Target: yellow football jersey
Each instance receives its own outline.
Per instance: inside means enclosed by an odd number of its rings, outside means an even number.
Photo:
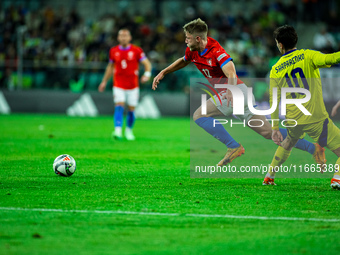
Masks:
[[[273,88],[276,87],[278,92],[278,106],[281,98],[281,88],[285,87],[298,88],[303,88],[309,90],[311,94],[311,99],[307,102],[302,104],[312,115],[306,115],[294,104],[287,104],[286,111],[286,119],[293,119],[297,121],[298,125],[303,124],[314,123],[329,117],[325,107],[322,94],[322,87],[319,70],[320,67],[330,67],[330,65],[326,65],[325,61],[326,55],[314,50],[294,49],[284,54],[272,68],[270,74],[270,106],[273,102]],[[290,99],[298,98],[297,99],[306,97],[306,95],[301,93],[287,93],[285,98]],[[277,106],[276,111],[271,116],[272,119],[279,119],[279,107]],[[275,125],[272,129],[278,129],[278,122],[274,122]],[[295,124],[287,122],[288,125]]]

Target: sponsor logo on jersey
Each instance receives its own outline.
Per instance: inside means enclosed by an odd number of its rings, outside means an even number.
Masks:
[[[212,66],[212,59],[207,59],[208,64],[211,66]]]

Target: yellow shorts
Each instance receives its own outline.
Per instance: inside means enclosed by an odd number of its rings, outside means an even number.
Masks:
[[[308,124],[298,125],[294,127],[287,127],[287,132],[289,137],[294,140],[298,139],[302,139],[306,133],[316,142],[322,147],[326,147],[332,151],[340,147],[340,129],[335,125],[331,119],[327,118],[322,121],[315,123]]]

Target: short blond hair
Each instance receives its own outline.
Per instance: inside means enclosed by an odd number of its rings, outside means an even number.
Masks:
[[[190,34],[197,35],[205,39],[207,38],[208,28],[207,24],[202,20],[199,18],[188,23],[183,26],[184,32],[186,32]]]

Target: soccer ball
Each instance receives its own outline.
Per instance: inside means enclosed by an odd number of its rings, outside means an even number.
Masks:
[[[54,172],[58,175],[66,177],[70,176],[75,172],[76,168],[76,163],[73,157],[69,155],[65,154],[59,156],[54,160],[53,167]]]

